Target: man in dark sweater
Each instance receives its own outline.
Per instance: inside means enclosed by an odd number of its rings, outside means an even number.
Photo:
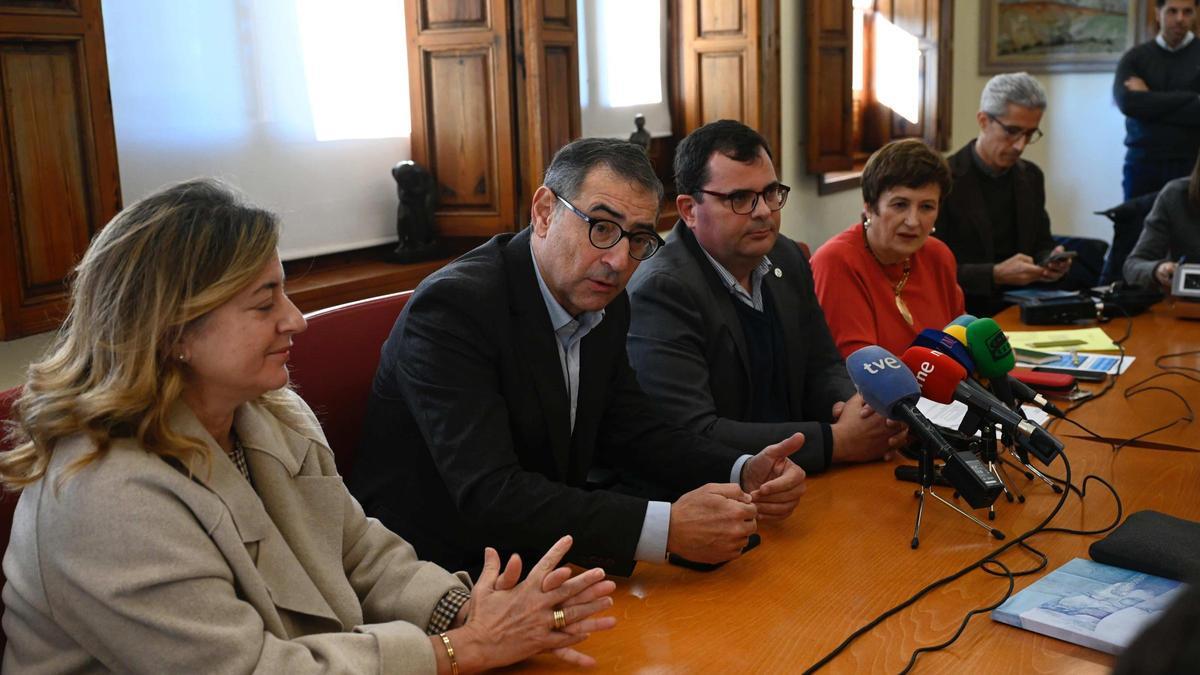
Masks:
[[[1047,103],[1045,92],[1036,79],[1024,72],[996,75],[985,85],[977,115],[980,135],[949,158],[954,184],[942,201],[934,233],[949,246],[958,262],[958,282],[964,291],[967,312],[987,317],[1004,308],[1003,291],[1036,283],[1059,283],[1070,267],[1070,258],[1051,261],[1052,254],[1062,253],[1062,246],[1055,247],[1045,206],[1044,174],[1035,164],[1020,158],[1025,148],[1043,136],[1039,126]]]
[[[1114,79],[1113,94],[1117,105],[1126,116],[1126,154],[1123,183],[1125,200],[1157,191],[1169,180],[1188,175],[1200,149],[1200,47],[1192,31],[1197,9],[1197,0],[1156,0],[1160,32],[1156,38],[1132,48],[1120,59]]]

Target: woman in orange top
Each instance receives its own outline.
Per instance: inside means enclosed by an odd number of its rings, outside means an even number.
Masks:
[[[817,295],[837,346],[843,357],[866,345],[879,345],[899,356],[923,328],[941,328],[964,312],[964,296],[956,281],[956,260],[946,244],[931,237],[942,197],[950,190],[951,178],[946,160],[919,140],[909,139],[889,143],[871,156],[862,175],[864,219],[828,241],[814,255],[811,261]]]

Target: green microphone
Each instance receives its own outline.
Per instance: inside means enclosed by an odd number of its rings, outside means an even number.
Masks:
[[[980,375],[989,379],[1005,378],[1015,365],[1015,356],[1007,337],[997,323],[992,318],[980,318],[967,325],[967,345],[976,366],[977,371]]]

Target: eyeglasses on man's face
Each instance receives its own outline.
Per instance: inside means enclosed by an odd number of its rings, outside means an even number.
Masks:
[[[781,184],[774,184],[758,192],[750,190],[740,190],[724,193],[702,189],[697,192],[717,197],[729,205],[734,214],[747,215],[753,212],[757,206],[761,197],[769,210],[773,212],[782,209],[786,202],[791,187]]]
[[[631,258],[641,261],[652,257],[665,242],[654,232],[642,230],[634,232],[628,232],[615,222],[608,220],[595,218],[584,212],[551,190],[552,194],[566,207],[589,226],[589,241],[595,248],[606,249],[614,247],[623,238],[627,238],[629,242],[628,254]]]
[[[1019,138],[1024,136],[1027,145],[1035,143],[1042,138],[1044,134],[1039,128],[1027,129],[1018,126],[1005,124],[996,116],[990,113],[985,113],[987,117],[1001,128],[1010,142],[1014,142]]]

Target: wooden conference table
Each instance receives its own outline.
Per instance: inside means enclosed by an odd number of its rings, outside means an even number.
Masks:
[[[934,500],[927,500],[918,550],[910,549],[915,513],[914,484],[896,481],[892,471],[897,462],[839,467],[811,479],[796,513],[785,523],[761,526],[762,546],[714,572],[701,573],[669,565],[639,565],[631,579],[618,579],[612,614],[620,619],[616,629],[594,635],[580,647],[599,661],[598,672],[675,673],[708,672],[800,672],[825,655],[853,631],[932,582],[980,558],[1003,543]],[[1079,428],[1060,422],[1050,428],[1065,444],[1076,486],[1089,472],[1108,480],[1118,489],[1126,514],[1148,508],[1200,521],[1200,422],[1177,425],[1146,439],[1196,449],[1197,453],[1129,447],[1114,455],[1109,445],[1072,438]],[[968,610],[992,604],[1004,594],[1008,580],[976,570],[934,592],[864,635],[820,672],[837,673],[900,672],[914,648],[948,640]],[[1200,322],[1175,319],[1163,304],[1134,319],[1126,353],[1138,357],[1111,392],[1071,413],[1071,417],[1101,435],[1125,438],[1173,420],[1186,411],[1170,394],[1151,391],[1125,400],[1125,388],[1158,371],[1153,361],[1160,354],[1200,349]],[[1115,659],[1102,653],[995,622],[986,614],[974,617],[959,640],[945,650],[921,655],[914,671],[921,673],[1107,673]],[[1009,471],[1028,499],[1025,505],[998,500],[995,524],[1011,539],[1037,525],[1060,499],[1046,486]],[[1073,492],[1051,526],[1095,530],[1113,520],[1116,505],[1108,491],[1092,480],[1083,505]],[[1029,542],[1050,557],[1045,571],[1015,580],[1017,591],[1074,557],[1085,557],[1097,537],[1051,533],[1034,536]],[[1200,383],[1172,376],[1157,380],[1200,407]],[[1031,568],[1036,559],[1015,547],[1000,557],[1012,570]],[[516,668],[531,671],[561,671],[565,666],[550,657],[540,657]],[[1120,338],[1127,324],[1121,318],[1102,327],[1112,338]],[[998,317],[1005,329],[1022,329],[1013,309]],[[1061,477],[1066,472],[1058,459],[1046,471]],[[1175,360],[1178,364],[1200,367],[1200,357]],[[949,498],[947,487],[936,490]]]

